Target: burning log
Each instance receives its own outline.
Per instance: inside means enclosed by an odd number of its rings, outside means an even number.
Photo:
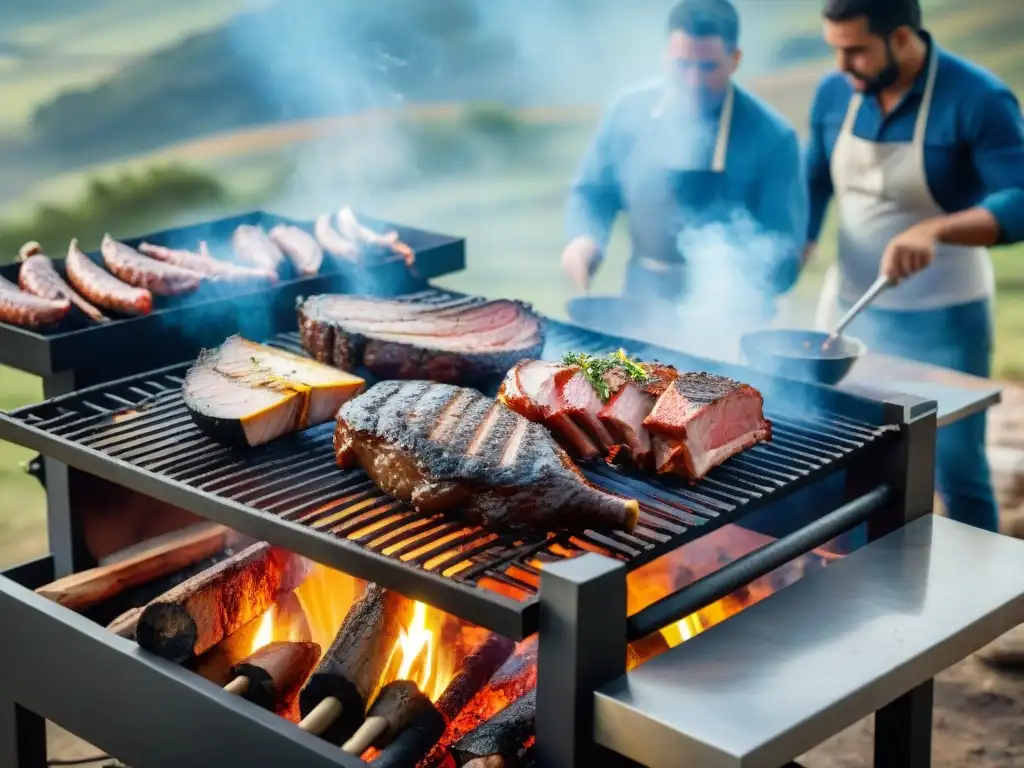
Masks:
[[[350,739],[343,744],[342,749],[349,754],[360,755],[371,746],[381,749],[394,741],[397,736],[434,706],[412,681],[404,680],[396,680],[383,687],[370,709],[364,722]]]
[[[320,657],[320,646],[311,642],[274,642],[256,651],[232,668],[233,680],[225,686],[225,690],[242,697],[266,709],[274,710],[293,692],[301,685]]]
[[[508,760],[515,760],[529,739],[535,734],[536,688],[511,704],[496,715],[465,736],[451,747],[451,752],[459,766],[464,766],[474,761],[484,758],[502,758],[501,766]]]
[[[448,722],[452,721],[458,714],[481,689],[502,665],[510,658],[516,646],[513,641],[492,633],[464,659],[458,673],[451,681],[437,701],[437,708]]]
[[[339,745],[351,737],[363,722],[368,701],[375,689],[389,661],[387,650],[394,646],[403,628],[409,624],[414,608],[413,603],[370,582],[350,608],[334,641],[299,694],[299,706],[303,718],[299,727]]]
[[[369,763],[376,768],[406,768],[417,765],[428,753],[444,732],[446,725],[444,717],[433,706],[422,712],[419,717],[406,727],[396,739],[384,749]]]
[[[513,655],[494,673],[489,682],[489,687],[504,692],[511,697],[517,697],[525,692],[524,683],[531,688],[535,685],[535,671],[537,665],[538,651],[538,643],[535,635],[523,643],[518,651]],[[524,670],[530,670],[533,674],[524,674]]]
[[[296,588],[306,575],[307,565],[303,558],[265,543],[258,543],[179,585],[147,605],[138,620],[136,639],[140,646],[169,660],[182,663],[202,654],[267,610],[284,594]]]
[[[161,543],[139,551],[123,559],[65,577],[37,589],[36,593],[79,613],[129,589],[175,573],[199,561],[212,556],[228,547],[231,531],[223,526],[204,526],[200,529],[190,528],[168,537]]]

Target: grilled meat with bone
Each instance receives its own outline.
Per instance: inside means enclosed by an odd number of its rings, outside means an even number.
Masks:
[[[32,328],[56,323],[65,317],[71,309],[71,303],[66,299],[50,300],[22,291],[18,286],[0,276],[0,322]]]
[[[52,260],[43,253],[40,245],[34,241],[26,244],[18,251],[21,262],[18,279],[20,287],[28,293],[53,301],[69,301],[87,316],[95,322],[104,323],[110,320],[95,307],[89,303],[65,282],[58,272]]]
[[[527,307],[519,302],[500,300],[473,304],[462,301],[429,306],[404,301],[335,295],[321,295],[307,298],[299,308],[300,334],[304,348],[317,360],[350,370],[361,364],[381,378],[424,379],[448,383],[467,383],[501,375],[519,359],[538,355],[543,345],[540,319]]]
[[[216,349],[203,351],[188,372],[183,389],[183,399],[198,426],[215,440],[232,444],[260,445],[286,434],[330,421],[341,404],[361,391],[366,384],[361,378],[288,352],[232,336]]]
[[[633,530],[639,515],[638,502],[610,495],[590,485],[545,429],[472,389],[421,381],[383,381],[344,405],[338,414],[334,446],[340,467],[361,466],[382,491],[427,513],[456,512],[475,524],[501,530],[521,527],[536,530],[581,529],[585,528]]]
[[[235,229],[232,238],[232,243],[235,253],[241,260],[254,267],[277,274],[278,270],[286,258],[280,249],[266,234],[261,227],[248,225],[241,225]]]
[[[318,274],[323,261],[323,250],[314,237],[301,228],[289,225],[279,224],[271,229],[268,236],[283,252],[299,275],[306,276]]]
[[[215,279],[232,280],[260,280],[275,282],[278,278],[276,272],[238,265],[218,259],[210,254],[207,244],[204,240],[199,245],[199,252],[169,248],[144,242],[138,246],[139,252],[153,259],[192,271]]]
[[[109,235],[104,235],[101,245],[101,255],[109,271],[125,283],[161,296],[175,296],[194,292],[200,285],[204,278],[202,274],[145,256],[129,246],[114,240]]]
[[[707,373],[680,373],[669,365],[631,362],[627,368],[624,356],[612,356],[606,361],[590,358],[603,364],[586,374],[580,365],[533,360],[521,362],[509,371],[499,390],[499,399],[513,410],[548,427],[571,452],[586,459],[608,453],[608,434],[613,444],[626,446],[637,466],[678,475],[694,481],[731,456],[771,436],[770,424],[763,416],[763,400],[755,388]],[[601,392],[589,376],[598,376]],[[586,356],[577,356],[587,366]]]
[[[131,286],[119,280],[104,270],[90,259],[78,246],[77,240],[73,239],[70,244],[65,262],[65,268],[69,283],[83,296],[91,302],[101,307],[127,314],[140,315],[148,314],[152,309],[152,293],[148,290]]]

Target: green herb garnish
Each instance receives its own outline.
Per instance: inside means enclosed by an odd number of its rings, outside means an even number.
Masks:
[[[637,362],[628,357],[621,348],[616,353],[611,353],[605,357],[597,357],[584,353],[568,353],[564,355],[562,360],[563,364],[579,367],[602,401],[607,401],[611,394],[609,386],[603,375],[614,369],[622,370],[632,380],[641,384],[646,384],[649,378],[645,369]]]

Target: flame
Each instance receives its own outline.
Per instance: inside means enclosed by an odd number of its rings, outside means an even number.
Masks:
[[[259,623],[253,638],[251,650],[253,652],[268,645],[273,642],[275,631],[275,624],[274,620],[277,613],[277,606],[272,606],[258,619]]]
[[[652,562],[629,574],[627,578],[627,611],[631,616],[668,594],[683,588],[727,564],[752,552],[771,542],[772,538],[732,525],[728,525]],[[807,569],[826,565],[840,557],[827,549],[826,545],[754,581],[734,593],[679,621],[660,630],[669,648],[679,645],[798,580]]]

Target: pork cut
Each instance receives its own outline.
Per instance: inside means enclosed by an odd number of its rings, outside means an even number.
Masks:
[[[427,513],[458,513],[473,523],[494,529],[526,528],[540,531],[583,528],[633,530],[640,510],[636,501],[611,495],[589,484],[546,429],[475,390],[434,382],[389,380],[379,383],[342,406],[338,414],[334,443],[338,464],[343,467],[361,466],[382,491]]]
[[[753,387],[722,376],[701,372],[683,373],[668,386],[644,421],[644,425],[653,437],[656,470],[660,473],[672,473],[698,479],[730,457],[760,442],[771,440],[771,422],[764,418],[762,394]]]
[[[540,318],[522,303],[509,300],[470,302],[464,299],[430,305],[400,300],[338,295],[320,295],[307,298],[299,307],[299,325],[303,348],[317,360],[349,370],[362,365],[381,378],[404,379],[425,379],[445,383],[472,383],[504,374],[519,359],[537,356],[544,345]]]
[[[755,388],[709,373],[681,373],[673,367],[656,363],[631,362],[636,376],[630,376],[614,355],[611,360],[596,359],[601,393],[579,365],[536,360],[522,361],[509,371],[499,390],[499,399],[516,412],[533,421],[545,424],[572,455],[587,459],[608,454],[611,446],[624,446],[637,466],[664,474],[674,474],[695,481],[733,455],[771,437],[771,424],[763,417],[763,398]]]

